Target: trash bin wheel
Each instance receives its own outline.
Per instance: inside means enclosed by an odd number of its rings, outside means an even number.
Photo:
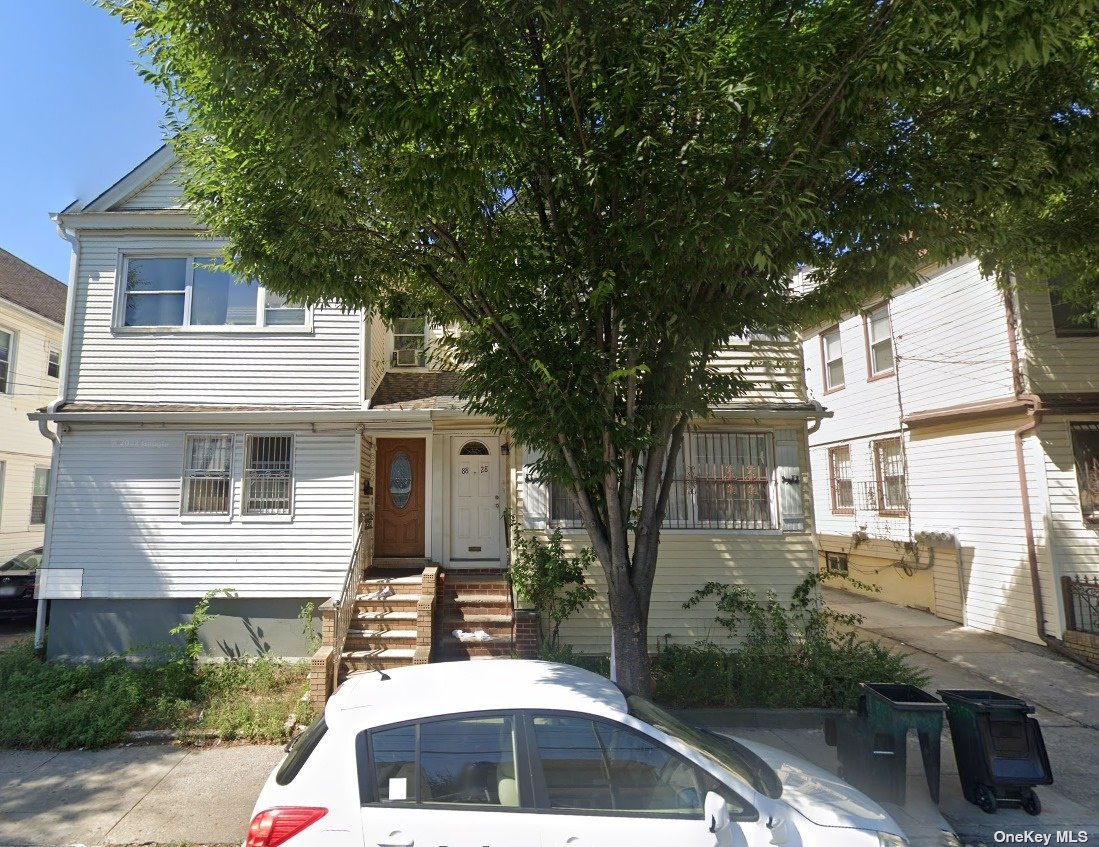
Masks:
[[[1039,815],[1041,811],[1041,803],[1039,797],[1033,790],[1028,788],[1022,799],[1022,808],[1028,814],[1034,816]]]
[[[997,808],[997,801],[994,793],[989,787],[982,785],[978,785],[975,792],[976,798],[976,805],[988,814],[994,814]]]

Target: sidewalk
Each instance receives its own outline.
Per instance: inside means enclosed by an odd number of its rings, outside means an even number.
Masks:
[[[241,746],[198,748],[180,748],[167,745],[145,745],[90,751],[57,752],[0,750],[0,847],[61,847],[65,845],[117,845],[141,843],[238,844],[244,839],[250,813],[264,781],[284,753],[281,746]]]
[[[955,624],[925,613],[834,589],[825,589],[825,602],[835,611],[863,615],[862,635],[909,654],[909,660],[932,676],[925,689],[932,693],[941,688],[990,689],[1021,698],[1037,707],[1035,714],[1041,724],[1055,782],[1035,789],[1043,804],[1042,814],[1033,818],[1019,809],[1001,808],[991,816],[964,800],[948,732],[943,732],[941,810],[967,844],[1030,843],[1021,839],[1049,833],[1052,843],[1058,843],[1058,833],[1086,832],[1095,844],[1099,834],[1099,676],[1043,648]]]

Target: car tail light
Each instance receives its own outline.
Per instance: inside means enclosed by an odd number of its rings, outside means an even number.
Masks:
[[[276,847],[325,816],[329,810],[319,807],[275,807],[258,813],[251,822],[244,847]]]

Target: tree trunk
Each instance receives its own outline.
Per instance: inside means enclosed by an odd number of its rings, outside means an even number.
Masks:
[[[611,609],[611,622],[614,639],[613,644],[615,671],[614,680],[625,692],[647,697],[651,695],[652,684],[648,652],[647,625],[648,611],[647,604],[640,604],[633,590],[627,590],[624,597],[612,590],[607,593]]]

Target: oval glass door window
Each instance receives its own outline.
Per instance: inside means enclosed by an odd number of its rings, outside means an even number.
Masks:
[[[391,501],[395,508],[402,509],[407,505],[411,495],[412,487],[412,468],[408,455],[400,451],[394,458],[391,464],[389,486]]]

